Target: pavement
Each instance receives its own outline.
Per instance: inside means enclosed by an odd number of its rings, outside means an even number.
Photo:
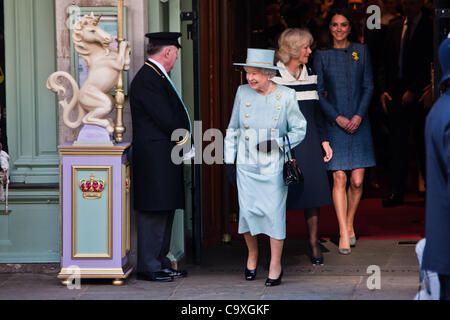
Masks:
[[[203,247],[201,265],[194,265],[187,260],[180,267],[188,271],[188,277],[165,283],[152,282],[137,280],[134,272],[122,286],[113,286],[111,280],[98,280],[88,279],[82,280],[80,288],[71,290],[61,284],[61,280],[56,277],[59,270],[58,266],[48,269],[44,272],[2,273],[0,268],[0,300],[154,300],[162,301],[185,300],[320,300],[412,300],[417,292],[419,284],[419,266],[415,251],[415,241],[399,240],[394,239],[388,240],[360,239],[350,255],[346,256],[338,254],[336,241],[321,239],[321,246],[325,262],[324,266],[312,266],[309,260],[306,240],[286,240],[282,261],[284,273],[281,286],[265,287],[264,283],[268,273],[267,269],[270,251],[267,239],[263,238],[259,240],[260,252],[257,278],[253,281],[245,281],[243,271],[247,253],[244,241],[234,240],[231,245]]]

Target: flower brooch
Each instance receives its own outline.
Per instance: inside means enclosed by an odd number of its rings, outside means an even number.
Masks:
[[[354,61],[358,61],[359,60],[358,53],[357,52],[353,52],[352,54],[352,58]]]

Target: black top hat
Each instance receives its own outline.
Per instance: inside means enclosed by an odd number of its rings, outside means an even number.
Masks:
[[[149,37],[149,42],[154,45],[158,45],[167,46],[173,45],[177,47],[178,48],[182,48],[178,41],[178,39],[183,34],[176,32],[158,32],[156,33],[148,33],[145,35],[148,39]]]

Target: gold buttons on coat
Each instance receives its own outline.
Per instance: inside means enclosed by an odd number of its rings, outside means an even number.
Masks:
[[[281,110],[281,106],[277,106],[277,110]]]
[[[274,120],[277,121],[278,119],[278,117],[274,117]]]
[[[250,103],[246,103],[246,107],[250,107],[252,105]]]
[[[249,126],[247,125],[244,126],[245,129],[249,129]]]
[[[249,138],[248,135],[247,137],[246,135],[245,140],[247,140],[248,142]]]

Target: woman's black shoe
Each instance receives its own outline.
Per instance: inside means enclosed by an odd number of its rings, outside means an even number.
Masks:
[[[311,260],[312,264],[315,265],[322,265],[324,264],[324,260],[323,257],[317,258],[312,257]]]
[[[266,286],[276,286],[281,284],[282,274],[283,276],[283,272],[282,270],[278,278],[279,279],[273,279],[267,278],[266,282],[265,283]]]
[[[316,241],[316,245],[318,246],[318,250],[320,253],[320,257],[316,258],[315,256],[314,258],[314,252],[311,244],[309,244],[309,248],[311,253],[311,261],[313,265],[322,265],[324,264],[324,260],[320,250],[320,248],[317,243]]]
[[[245,279],[249,281],[254,280],[256,276],[256,267],[254,270],[250,270],[246,268],[245,269]]]

